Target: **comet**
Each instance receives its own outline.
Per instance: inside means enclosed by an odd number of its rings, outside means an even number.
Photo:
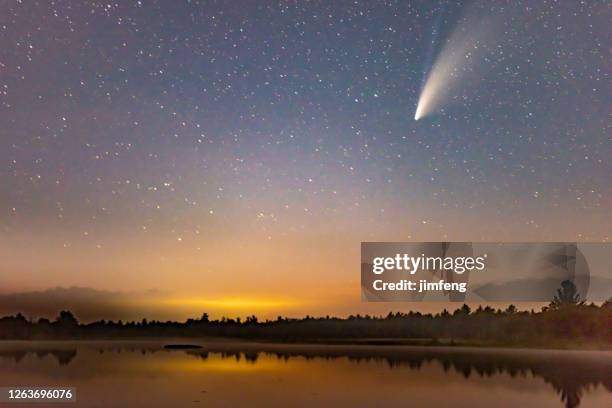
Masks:
[[[414,117],[417,121],[442,109],[449,101],[451,97],[456,97],[458,92],[465,83],[468,75],[474,72],[474,65],[486,48],[483,43],[484,39],[490,39],[493,25],[493,19],[480,19],[480,22],[474,22],[472,18],[461,20],[449,37],[436,59],[425,81],[420,94]]]

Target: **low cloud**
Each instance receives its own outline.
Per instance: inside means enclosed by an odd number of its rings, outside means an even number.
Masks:
[[[150,317],[154,309],[152,306],[155,299],[163,297],[168,294],[155,290],[140,292],[114,292],[82,287],[56,287],[48,290],[18,293],[0,294],[0,316],[19,313],[35,319],[42,317],[53,319],[58,315],[61,310],[71,310],[81,322],[88,322],[96,320],[138,320],[144,317]]]

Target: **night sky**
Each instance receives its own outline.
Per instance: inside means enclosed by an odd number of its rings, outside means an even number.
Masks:
[[[451,240],[502,241],[609,241],[611,228],[609,35],[610,3],[605,1],[394,2],[114,1],[0,1],[0,292],[18,292],[73,285],[111,291],[165,291],[173,306],[236,313],[341,313],[375,307],[360,304],[359,249],[361,241]],[[470,42],[470,64],[459,64],[451,71],[453,86],[433,112],[415,122],[415,110],[428,74],[453,33],[470,32],[473,20],[489,22],[489,29]]]

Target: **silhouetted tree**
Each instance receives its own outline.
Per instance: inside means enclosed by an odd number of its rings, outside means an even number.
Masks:
[[[471,311],[471,309],[467,304],[463,304],[463,306],[459,309],[455,310],[454,315],[469,315]]]
[[[69,329],[74,328],[78,326],[78,322],[74,315],[69,311],[61,311],[57,319],[56,318],[55,324],[61,328],[65,328]]]
[[[583,305],[585,301],[581,299],[577,291],[575,284],[569,280],[564,280],[561,284],[561,288],[557,290],[557,295],[555,295],[549,306],[552,309],[558,309],[564,306],[573,305]]]

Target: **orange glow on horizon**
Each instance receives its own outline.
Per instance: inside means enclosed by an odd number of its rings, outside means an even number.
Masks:
[[[161,300],[161,302],[170,306],[196,307],[203,308],[209,307],[214,309],[233,310],[257,310],[283,308],[297,306],[298,302],[294,300],[284,299],[235,297],[226,297],[213,299],[194,297],[180,297],[176,298],[170,298]]]

